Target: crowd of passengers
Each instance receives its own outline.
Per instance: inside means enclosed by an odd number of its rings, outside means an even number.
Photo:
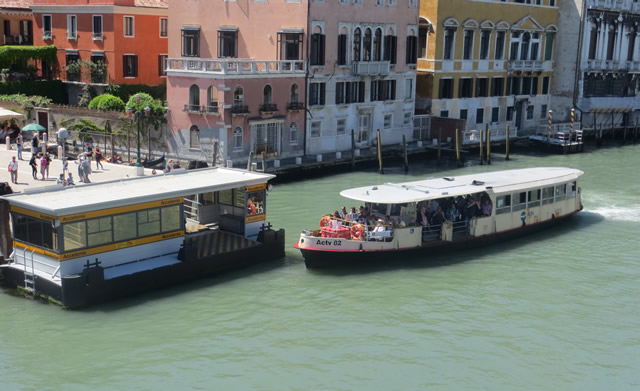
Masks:
[[[369,232],[390,231],[394,228],[407,226],[438,227],[445,221],[455,222],[460,221],[468,221],[473,217],[491,216],[492,206],[490,198],[485,193],[481,195],[470,195],[437,199],[418,203],[416,217],[407,223],[399,216],[394,219],[388,215],[378,216],[371,212],[369,205],[365,206],[361,205],[358,209],[353,205],[349,210],[344,206],[330,214],[329,228],[338,229],[345,227],[350,227],[356,224],[361,224],[365,230]]]

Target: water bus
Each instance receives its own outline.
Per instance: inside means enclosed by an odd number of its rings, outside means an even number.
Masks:
[[[448,250],[476,246],[522,234],[557,223],[582,210],[578,179],[584,173],[576,168],[540,167],[429,179],[404,183],[391,183],[343,190],[339,195],[365,205],[354,213],[321,217],[319,229],[304,230],[294,247],[302,251],[307,268],[320,268],[379,259],[393,263],[395,253],[415,253],[430,254],[437,250]]]
[[[284,230],[274,230],[266,222],[268,181],[275,176],[269,174],[228,168],[209,168],[77,186],[62,187],[0,197],[1,218],[6,222],[10,213],[11,228],[7,234],[13,247],[4,253],[12,255],[0,267],[6,283],[28,294],[46,298],[68,308],[81,307],[150,289],[179,282],[284,256]]]

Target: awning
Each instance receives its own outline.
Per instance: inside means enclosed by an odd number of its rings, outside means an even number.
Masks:
[[[23,118],[23,114],[19,113],[3,108],[0,107],[0,121],[8,120],[12,118],[17,118],[21,119]]]
[[[198,25],[183,25],[182,28],[184,30],[198,31],[202,28]]]
[[[236,26],[230,26],[226,25],[228,26],[219,26],[218,31],[229,31],[236,32],[238,31],[238,27]]]

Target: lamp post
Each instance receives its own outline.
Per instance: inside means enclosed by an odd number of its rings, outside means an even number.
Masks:
[[[127,114],[130,119],[135,119],[137,128],[137,156],[135,165],[136,169],[136,175],[140,176],[144,176],[144,168],[141,159],[140,147],[141,143],[140,137],[141,133],[141,123],[144,117],[149,117],[150,115],[151,109],[148,105],[144,108],[144,112],[140,110],[135,110],[135,111],[131,108],[127,108]],[[140,95],[136,93],[135,98],[136,107],[140,102]]]

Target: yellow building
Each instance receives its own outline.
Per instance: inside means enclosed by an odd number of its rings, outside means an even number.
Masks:
[[[466,120],[466,130],[483,129],[488,123],[491,129],[504,129],[507,124],[521,131],[534,131],[546,117],[549,106],[554,60],[554,42],[557,31],[558,11],[556,0],[497,1],[463,0],[422,0],[420,6],[420,22],[418,71],[417,80],[417,108],[431,111],[432,115]]]

